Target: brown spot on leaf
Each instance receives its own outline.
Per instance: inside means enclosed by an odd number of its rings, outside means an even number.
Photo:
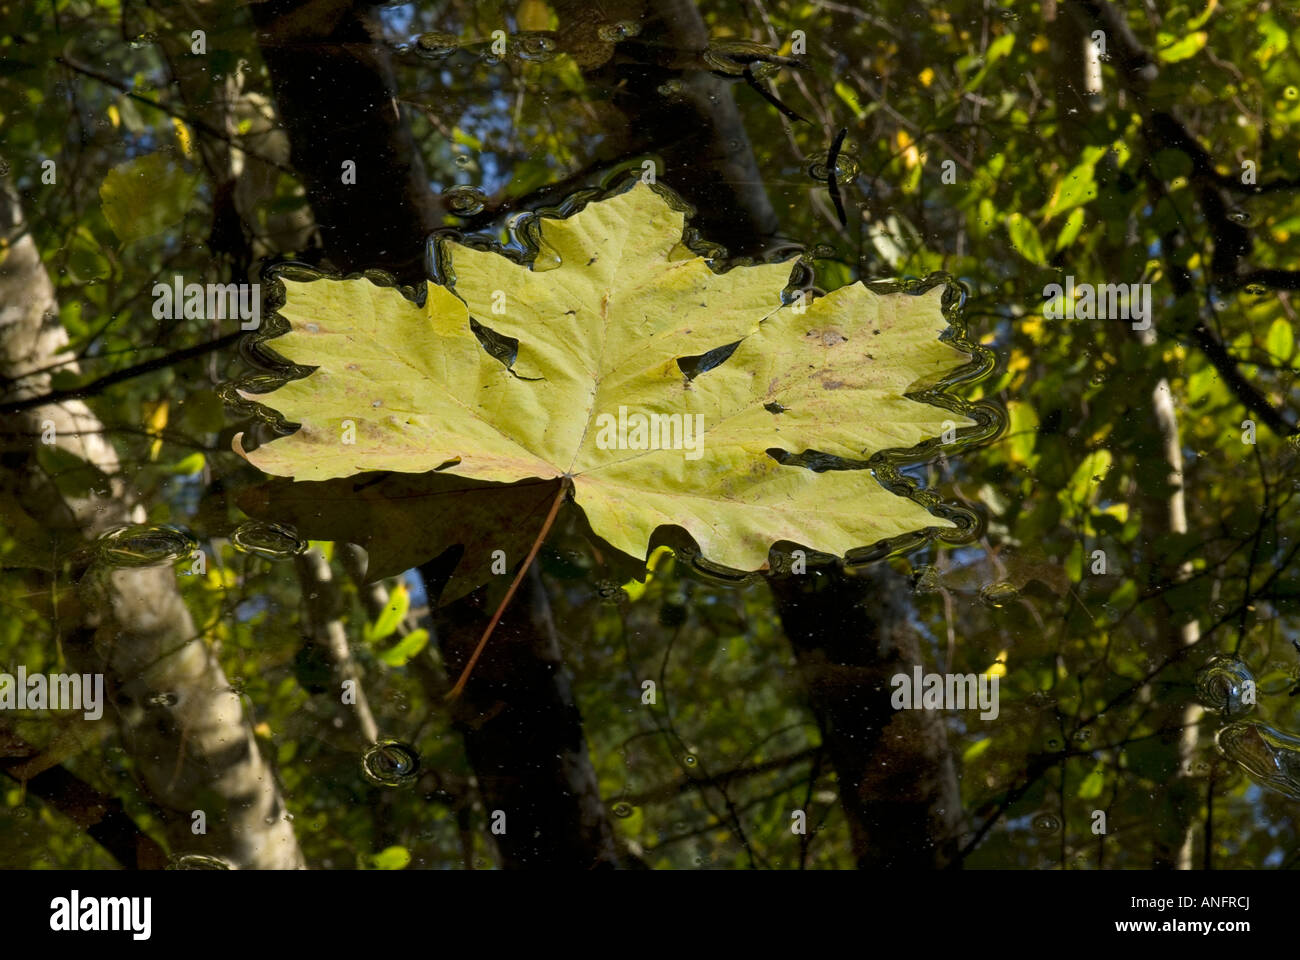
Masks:
[[[822,330],[811,330],[806,333],[805,338],[824,347],[832,347],[847,341],[848,338],[837,330],[830,328]]]

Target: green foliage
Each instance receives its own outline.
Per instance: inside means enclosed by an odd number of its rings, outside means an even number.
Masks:
[[[989,825],[965,860],[976,867],[1147,868],[1180,815],[1171,783],[1187,785],[1195,866],[1293,866],[1300,843],[1291,805],[1213,749],[1218,715],[1198,717],[1194,750],[1179,756],[1196,669],[1217,652],[1238,653],[1261,679],[1256,720],[1296,733],[1300,599],[1294,575],[1300,447],[1264,422],[1261,402],[1296,420],[1295,295],[1286,282],[1239,284],[1248,271],[1293,271],[1300,260],[1300,190],[1259,187],[1300,178],[1300,59],[1293,55],[1300,19],[1289,4],[1176,2],[1128,17],[1155,68],[1139,79],[1121,73],[1112,35],[1098,94],[1082,94],[1081,30],[1064,52],[1042,4],[718,3],[701,7],[711,37],[752,39],[790,55],[793,30],[807,33],[805,64],[765,78],[774,95],[815,122],[793,124],[738,78],[726,82],[782,236],[831,246],[809,262],[817,287],[945,270],[965,285],[968,332],[997,357],[990,376],[964,392],[1007,411],[997,440],[907,468],[909,478],[941,497],[975,506],[986,521],[969,545],[933,544],[889,563],[915,580],[908,616],[928,670],[980,672],[1004,660],[999,719],[944,716],[970,833]],[[418,790],[384,792],[363,776],[357,742],[333,725],[342,708],[324,691],[331,665],[304,643],[306,596],[293,564],[240,553],[229,541],[255,473],[228,448],[247,415],[220,403],[216,385],[248,372],[237,350],[225,349],[114,382],[87,397],[148,520],[190,529],[209,553],[206,573],[175,564],[181,594],[252,719],[259,747],[272,761],[306,859],[313,867],[407,869],[497,862],[468,758],[433,678],[445,671],[424,608],[413,578],[399,576],[438,519],[370,506],[356,526],[386,525],[409,539],[384,562],[389,605],[375,618],[337,550],[331,557],[333,600],[382,734],[410,741],[427,771]],[[652,867],[851,867],[853,859],[837,781],[766,585],[718,583],[660,554],[651,577],[607,598],[599,559],[578,531],[557,530],[539,555],[603,797],[625,846]],[[172,121],[223,100],[228,80],[271,104],[273,92],[246,6],[219,4],[223,27],[207,80],[181,94],[162,43],[123,40],[150,32],[168,42],[188,28],[178,10],[79,1],[11,5],[0,45],[0,122],[7,182],[18,190],[79,366],[58,369],[52,388],[76,387],[235,330],[196,319],[155,320],[150,289],[178,273],[194,283],[238,280],[217,226],[229,210],[203,150],[223,143],[201,124]],[[480,57],[470,48],[518,15],[515,3],[418,5],[386,21],[394,43],[440,29],[465,44],[445,62],[397,56],[398,108],[434,183],[478,185],[498,211],[552,184],[583,185],[617,162],[636,123],[619,84],[613,43],[577,46],[543,62]],[[57,669],[62,634],[80,611],[67,545],[44,542],[39,520],[0,500],[0,664]],[[2,720],[100,792],[121,799],[134,823],[161,842],[161,828],[116,731],[82,743],[52,714]],[[0,866],[102,868],[114,863],[76,822],[0,779]],[[1043,288],[1068,276],[1089,283],[1152,283],[1153,341],[1123,322],[1045,319]],[[247,233],[270,247],[274,223],[308,209],[303,182],[290,166],[269,178]],[[806,175],[841,126],[856,173],[840,186],[848,223],[840,225],[824,183]],[[69,497],[106,489],[107,475],[77,459],[45,450],[36,462]],[[1177,423],[1187,530],[1171,529],[1171,475],[1155,398],[1169,397]],[[250,150],[271,149],[247,117],[229,135]],[[559,22],[559,6],[530,1],[529,19]],[[312,241],[273,247],[276,259],[311,255]],[[309,504],[280,509],[308,537]],[[790,810],[808,810],[809,835],[790,833]],[[1237,244],[1245,251],[1226,276],[1215,264]],[[41,184],[44,159],[57,161],[57,184]],[[1092,834],[1094,810],[1107,812],[1108,836]],[[1256,420],[1257,443],[1241,442],[1245,419]],[[1201,828],[1213,797],[1212,848]],[[1223,216],[1205,205],[1207,190],[1223,198]],[[657,702],[643,703],[644,680],[656,682]],[[658,168],[666,185],[692,172]],[[445,213],[447,227],[484,223]],[[1169,136],[1168,113],[1191,139]],[[1201,639],[1182,646],[1190,622]]]

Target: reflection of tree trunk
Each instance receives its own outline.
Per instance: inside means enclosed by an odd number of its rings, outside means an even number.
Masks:
[[[66,641],[67,650],[90,670],[106,673],[107,698],[116,703],[123,739],[145,791],[163,812],[174,850],[212,853],[243,867],[284,868],[302,867],[302,858],[269,767],[261,756],[237,696],[205,641],[197,634],[170,567],[93,570],[81,581],[85,618]],[[40,407],[5,418],[5,492],[53,536],[61,532],[90,540],[116,524],[144,521],[144,510],[128,508],[116,453],[103,437],[103,425],[82,401]],[[30,234],[26,235],[16,195],[0,189],[0,221],[11,243],[0,269],[0,377],[8,380],[70,360],[51,284]],[[63,498],[37,464],[35,454],[44,422],[54,425],[58,448],[99,468],[111,481],[109,495]],[[41,394],[51,389],[49,373],[27,376],[6,393],[12,399]],[[192,812],[205,812],[208,834],[197,837],[190,832]]]
[[[334,675],[332,689],[337,710],[341,710],[357,739],[368,746],[378,740],[378,730],[363,687],[361,671],[351,653],[345,628],[336,611],[337,595],[330,565],[317,547],[294,558],[303,599],[303,623],[308,633],[308,641],[323,652],[325,660],[331,664]],[[347,681],[353,681],[354,702],[348,704],[340,703],[340,692]]]
[[[627,118],[620,132],[611,139],[613,155],[656,152],[664,161],[659,177],[698,209],[692,224],[705,240],[725,244],[732,255],[758,253],[776,231],[779,223],[767,196],[749,138],[733,96],[732,83],[703,70],[697,59],[687,74],[673,66],[702,52],[709,43],[709,32],[695,4],[687,0],[659,0],[649,5],[640,36],[619,45],[617,56],[598,68],[587,71],[588,80],[611,91],[612,102]],[[599,24],[590,4],[561,0],[555,5],[561,20],[561,37],[580,31],[594,33]],[[669,96],[659,90],[670,79],[682,79],[681,93]]]
[[[497,810],[505,813],[505,833],[493,836],[506,868],[552,867],[583,869],[623,866],[590,760],[569,672],[562,662],[558,639],[540,576],[534,566],[521,585],[520,592],[499,623],[462,696],[453,705],[453,721],[463,736],[490,821]],[[443,609],[438,637],[444,661],[452,674],[458,676],[480,638],[488,614],[485,587]]]
[[[366,6],[327,0],[270,0],[252,8],[280,114],[290,137],[294,167],[303,178],[329,259],[341,270],[386,269],[406,282],[422,281],[426,235],[437,225],[437,207],[411,134],[397,108],[392,70]],[[513,601],[455,714],[488,809],[507,810],[507,834],[495,837],[507,863],[514,866],[577,865],[584,867],[616,861],[612,830],[585,746],[580,717],[559,653],[544,594],[535,587]],[[437,637],[449,668],[458,671],[494,612],[483,608],[465,601],[454,608],[455,625],[449,630],[438,621]],[[344,160],[356,162],[356,184],[343,184],[341,174]]]
[[[1155,833],[1153,864],[1156,868],[1191,869],[1198,799],[1192,767],[1198,746],[1198,732],[1203,710],[1193,700],[1180,705],[1176,703],[1158,712],[1160,727],[1170,723],[1181,727],[1178,744],[1179,771],[1169,786],[1168,798],[1172,808],[1170,821],[1161,821]],[[1183,475],[1183,462],[1176,411],[1167,379],[1161,377],[1152,392],[1153,418],[1162,458],[1168,469],[1168,480],[1173,488],[1165,498],[1145,498],[1142,515],[1145,540],[1151,549],[1165,533],[1184,534],[1188,530]],[[1158,635],[1165,640],[1160,654],[1166,658],[1180,657],[1183,649],[1200,641],[1199,621],[1192,619],[1178,627],[1173,624],[1173,614],[1162,595],[1155,600],[1154,614]],[[1154,326],[1140,336],[1149,351],[1157,348]],[[1193,573],[1192,563],[1188,561],[1180,565],[1174,579],[1183,580]]]
[[[905,629],[906,593],[883,567],[857,580],[830,574],[816,577],[830,586],[805,596],[811,577],[772,582],[783,623],[808,678],[810,698],[836,771],[859,866],[946,867],[955,853],[961,821],[960,795],[941,717],[922,712],[893,713],[888,678],[921,662],[917,637]],[[724,244],[733,255],[759,252],[779,226],[728,82],[699,70],[698,54],[709,42],[708,30],[694,5],[684,0],[652,2],[640,36],[619,46],[620,57],[588,73],[588,78],[618,91],[614,102],[627,116],[627,139],[622,152],[657,152],[665,160],[664,180],[699,209],[693,224],[704,239]],[[592,16],[581,4],[557,3],[562,34]],[[693,60],[682,97],[674,99],[658,92],[665,81],[682,76],[679,66]],[[868,583],[877,586],[866,605],[860,604]]]
[[[169,26],[158,34],[170,71],[189,115],[229,138],[224,140],[196,128],[194,144],[211,181],[213,197],[213,222],[207,245],[214,256],[229,255],[238,281],[256,259],[305,249],[315,228],[308,207],[278,213],[270,206],[281,171],[288,168],[288,139],[278,125],[269,97],[247,87],[249,78],[241,64],[218,79],[214,77],[210,57],[191,53],[191,32],[203,29],[210,38],[233,28],[238,6],[224,2],[188,6],[152,0]]]
[[[809,700],[838,779],[840,800],[849,824],[854,856],[859,868],[930,869],[947,867],[953,862],[962,827],[962,805],[943,716],[937,712],[892,709],[890,678],[922,663],[918,636],[907,624],[907,586],[902,577],[878,563],[855,577],[836,571],[817,571],[801,576],[770,579],[782,621],[806,680]]]
[[[391,62],[378,38],[379,28],[369,5],[335,0],[269,0],[251,7],[281,118],[290,139],[293,165],[301,176],[320,229],[326,253],[337,268],[345,272],[385,268],[407,282],[422,279],[426,236],[437,224],[438,205],[430,189],[416,145],[397,104]],[[355,183],[345,181],[346,163],[355,164]]]

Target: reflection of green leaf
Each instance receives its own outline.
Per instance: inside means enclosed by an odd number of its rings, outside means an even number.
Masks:
[[[399,641],[396,645],[380,654],[379,659],[390,666],[400,667],[405,665],[427,645],[429,638],[427,630],[421,628],[413,631]]]
[[[1262,40],[1252,55],[1257,62],[1264,65],[1275,56],[1284,52],[1289,47],[1289,39],[1288,32],[1278,24],[1273,16],[1269,13],[1260,19],[1256,28]]]
[[[375,869],[386,870],[399,870],[404,869],[408,866],[412,859],[410,851],[403,846],[390,846],[384,850],[371,856],[371,864]]]
[[[1269,353],[1278,360],[1285,361],[1290,360],[1294,347],[1294,333],[1292,327],[1284,318],[1277,318],[1271,325],[1267,335],[1266,346]]]
[[[384,639],[394,633],[409,610],[410,596],[405,584],[399,583],[393,590],[385,607],[381,612],[373,625],[368,625],[365,632],[367,641],[375,641]]]
[[[155,235],[181,220],[188,210],[198,179],[169,158],[155,152],[115,166],[106,176],[99,190],[104,216],[116,235],[125,244]]]
[[[90,230],[84,226],[79,226],[68,246],[68,268],[73,279],[80,283],[95,279],[107,278],[111,271],[110,263],[101,251],[100,245]]]
[[[853,112],[860,119],[865,117],[866,111],[854,90],[842,81],[836,81],[834,85],[834,89],[836,93],[841,99]]]
[[[1046,265],[1045,252],[1037,229],[1029,218],[1019,213],[1011,213],[1007,219],[1007,227],[1013,247],[1024,257],[1032,263],[1042,266]]]
[[[1206,31],[1196,31],[1176,40],[1173,35],[1165,33],[1159,33],[1157,54],[1160,59],[1169,63],[1178,62],[1192,57],[1204,47],[1209,36]]]
[[[1072,503],[1079,504],[1092,501],[1097,485],[1104,479],[1112,464],[1112,455],[1109,450],[1102,449],[1091,452],[1087,455],[1076,470],[1069,483],[1067,493]]]
[[[1082,781],[1077,790],[1077,797],[1081,799],[1095,799],[1101,795],[1104,785],[1104,774],[1102,766],[1098,764]]]
[[[1085,216],[1082,207],[1077,207],[1070,213],[1055,242],[1055,250],[1059,251],[1071,245],[1077,238],[1083,226]]]
[[[1036,461],[1035,450],[1039,420],[1035,410],[1027,402],[1011,401],[1007,403],[1008,423],[1007,437],[1013,459],[1032,467]]]
[[[1089,147],[1084,150],[1082,161],[1074,167],[1057,183],[1049,200],[1042,213],[1044,219],[1049,220],[1056,215],[1083,205],[1097,197],[1097,185],[1094,178],[1095,163],[1106,150],[1101,147]]]
[[[202,452],[194,452],[167,468],[168,473],[183,475],[192,475],[205,468],[206,458]]]
[[[964,90],[969,93],[981,86],[989,71],[997,62],[1008,54],[1014,45],[1015,41],[1015,34],[1009,33],[998,37],[990,43],[983,57],[983,66],[965,85]]]

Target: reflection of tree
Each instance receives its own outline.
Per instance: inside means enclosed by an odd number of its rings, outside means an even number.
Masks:
[[[214,853],[241,867],[286,868],[301,866],[302,859],[281,798],[235,694],[177,591],[170,568],[101,570],[93,565],[82,581],[81,613],[66,615],[60,639],[76,672],[104,673],[123,737],[147,796],[161,812],[174,851]],[[141,522],[145,512],[130,503],[128,484],[93,412],[79,399],[45,405],[8,417],[5,432],[22,444],[6,457],[4,502],[48,530],[66,532],[69,539],[91,539],[116,525]],[[53,289],[22,216],[17,197],[6,187],[0,194],[0,222],[4,225],[7,255],[0,267],[0,295],[7,309],[0,331],[0,379],[22,383],[11,395],[38,395],[49,390],[50,373],[31,373],[70,361],[66,331],[51,319],[58,317]],[[74,499],[60,494],[55,479],[35,458],[36,440],[53,424],[56,447],[96,467],[111,484],[105,495]],[[194,811],[203,811],[209,831],[197,837],[192,829]],[[57,583],[45,583],[45,590],[57,591]]]
[[[601,10],[640,27],[620,41],[602,40],[589,3],[439,4],[436,11],[273,0],[89,12],[20,10],[5,60],[6,156],[31,232],[13,243],[0,271],[41,264],[53,285],[40,373],[2,382],[7,492],[23,498],[36,425],[54,410],[79,421],[77,439],[150,513],[210,537],[210,577],[118,573],[101,599],[161,589],[155,608],[173,639],[201,634],[259,732],[246,762],[279,777],[309,862],[345,867],[398,843],[424,864],[750,865],[1247,866],[1283,862],[1300,843],[1277,794],[1250,795],[1241,768],[1212,754],[1213,713],[1197,719],[1191,697],[1194,670],[1214,653],[1238,653],[1261,680],[1257,720],[1293,732],[1296,619],[1293,425],[1296,227],[1294,12],[1243,0],[1222,0],[1208,20],[1090,0],[1006,6],[742,2],[702,5],[606,0]],[[255,475],[226,453],[233,430],[212,402],[214,382],[238,374],[235,331],[203,320],[151,322],[149,290],[159,275],[231,280],[281,254],[343,271],[382,266],[408,281],[422,276],[425,236],[446,220],[428,181],[481,185],[489,202],[463,226],[494,232],[509,213],[557,202],[607,169],[655,155],[659,179],[696,205],[702,238],[757,256],[777,237],[839,244],[802,279],[826,289],[859,277],[950,270],[968,286],[971,331],[1003,358],[996,373],[969,391],[1010,407],[1005,438],[911,471],[939,493],[975,502],[988,523],[980,545],[923,549],[860,578],[836,575],[731,588],[666,569],[618,612],[592,597],[618,594],[588,542],[557,529],[454,718],[440,697],[494,601],[480,594],[441,614],[430,646],[405,668],[388,668],[358,639],[386,602],[385,586],[365,583],[351,551],[278,566],[234,553],[223,540]],[[118,759],[117,746],[197,758],[204,744],[152,712],[127,710],[126,736],[72,749],[30,717],[15,722],[5,769],[27,774],[28,793],[68,816],[58,835],[73,845],[101,797],[124,803],[89,834],[126,863],[152,805],[191,802],[145,760]],[[185,222],[123,250],[99,214],[98,186],[111,166],[146,152],[163,152],[206,178]],[[960,673],[1006,663],[999,720],[884,714],[877,688],[897,658]],[[1155,335],[1142,340],[1123,323],[1044,321],[1038,291],[1064,274],[1099,282],[1152,282]],[[0,637],[0,663],[77,652],[69,597],[58,591],[58,628],[20,564],[0,577],[0,601],[23,629]],[[377,731],[416,742],[427,762],[416,787],[380,792],[360,778],[356,740]],[[768,44],[784,62],[763,84],[812,123],[794,122],[704,51],[718,37]],[[320,637],[325,677],[362,676],[374,727],[294,672],[304,636]],[[551,62],[484,59],[492,29],[518,30],[525,12],[561,46]],[[859,174],[841,186],[846,228],[807,169],[842,128]],[[490,810],[513,805],[564,828],[540,846],[487,833]],[[464,49],[438,62],[376,42],[436,28],[460,36]],[[42,837],[0,813],[14,862],[34,862]],[[1086,73],[1083,46],[1096,28],[1107,36],[1099,79]],[[93,493],[60,474],[62,504],[103,502]],[[205,17],[210,54],[190,55],[184,37]],[[60,161],[57,190],[32,175],[47,155]],[[1052,214],[1050,199],[1090,183],[1077,206]],[[1180,60],[1167,47],[1203,32],[1206,46]],[[1043,249],[1009,244],[1011,213]],[[0,528],[30,534],[7,499]],[[790,811],[808,810],[809,835],[790,834]],[[142,422],[161,399],[171,403],[169,423]],[[1262,426],[1255,447],[1240,442],[1244,417]],[[807,55],[787,58],[794,29],[806,32]],[[194,154],[185,157],[172,120],[185,121]],[[917,573],[911,595],[885,567]],[[357,184],[341,183],[342,161],[357,161]],[[1107,813],[1108,835],[1091,833],[1094,811]],[[643,704],[641,683],[654,679],[660,700]],[[1258,164],[1258,183],[1241,183],[1242,162]],[[25,541],[0,539],[7,566]],[[1013,599],[991,603],[983,588],[997,585]],[[161,43],[123,42],[149,30]]]

